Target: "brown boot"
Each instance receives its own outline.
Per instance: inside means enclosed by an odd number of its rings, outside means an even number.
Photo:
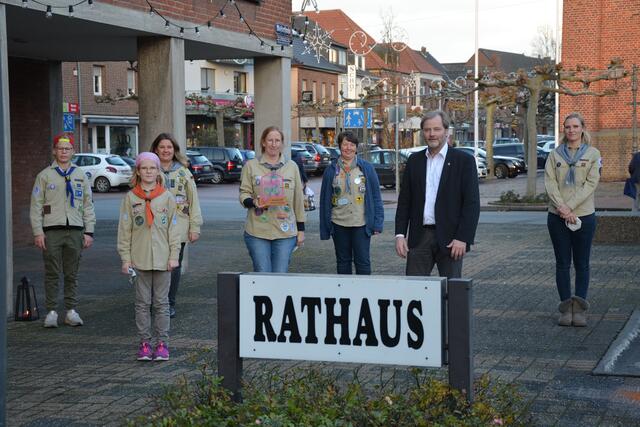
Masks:
[[[561,314],[558,320],[558,325],[563,326],[571,326],[573,314],[572,313],[572,307],[573,303],[571,298],[563,301],[558,305],[558,309]]]
[[[587,317],[586,312],[590,306],[588,302],[584,299],[577,296],[572,296],[573,306],[573,318],[572,322],[573,326],[579,327],[583,327],[587,326]]]

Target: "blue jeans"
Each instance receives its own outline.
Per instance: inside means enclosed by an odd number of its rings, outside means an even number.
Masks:
[[[255,272],[281,272],[286,273],[288,269],[290,258],[297,241],[297,237],[283,238],[271,240],[259,238],[251,235],[245,232],[244,237],[245,243],[251,256]]]
[[[582,225],[578,231],[572,231],[567,228],[564,221],[560,216],[549,213],[547,223],[550,236],[553,244],[556,261],[556,284],[561,302],[571,298],[570,270],[572,258],[575,270],[575,295],[587,300],[590,271],[590,256],[591,246],[596,226],[596,218],[595,213],[580,217]]]
[[[352,274],[352,263],[355,264],[356,274],[361,275],[371,275],[370,254],[370,236],[366,235],[365,226],[357,227],[344,227],[333,223],[333,239],[335,250],[338,274]]]

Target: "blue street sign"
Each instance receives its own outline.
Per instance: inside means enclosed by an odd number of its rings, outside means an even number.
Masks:
[[[73,113],[63,113],[63,131],[66,132],[74,132],[75,128],[75,117]]]
[[[362,128],[364,123],[364,108],[345,108],[343,111],[343,128]],[[368,113],[367,128],[372,128],[373,109],[368,107]]]

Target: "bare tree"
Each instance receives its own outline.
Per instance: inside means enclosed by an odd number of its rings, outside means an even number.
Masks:
[[[555,37],[554,31],[550,25],[542,25],[538,27],[536,36],[531,40],[532,55],[536,57],[545,58],[550,58],[555,61],[557,43]]]

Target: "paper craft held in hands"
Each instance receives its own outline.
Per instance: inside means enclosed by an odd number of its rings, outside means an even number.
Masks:
[[[264,207],[275,206],[282,206],[287,205],[287,200],[284,193],[284,180],[282,176],[275,173],[271,173],[261,177],[258,189],[258,197],[260,205]]]

